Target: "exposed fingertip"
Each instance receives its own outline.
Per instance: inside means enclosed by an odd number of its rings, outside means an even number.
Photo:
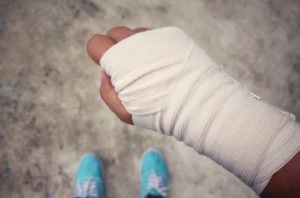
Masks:
[[[96,64],[100,64],[100,60],[102,56],[109,48],[115,44],[115,42],[111,39],[106,36],[99,34],[95,35],[94,35],[88,40],[87,45],[87,53]]]
[[[118,42],[134,34],[134,33],[130,28],[123,26],[116,26],[118,27],[114,27],[109,30],[106,35],[107,36],[116,42]]]

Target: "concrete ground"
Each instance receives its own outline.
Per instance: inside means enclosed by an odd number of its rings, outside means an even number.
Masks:
[[[233,197],[256,197],[255,193],[236,178],[207,158],[200,156],[191,149],[169,137],[123,124],[114,116],[99,98],[98,91],[100,70],[87,56],[85,46],[87,40],[93,33],[101,33],[116,25],[127,25],[133,28],[143,26],[154,28],[173,25],[183,28],[219,63],[224,66],[225,70],[267,101],[300,117],[300,2],[291,0],[239,0],[220,1],[216,0],[175,0],[171,1],[163,0],[140,1],[128,0],[25,0],[0,0],[0,189],[0,197],[61,198],[73,196],[73,179],[80,157],[87,152],[95,152],[103,159],[106,176],[108,197],[139,197],[139,163],[143,151],[150,147],[158,148],[166,155],[172,180],[170,194],[172,198],[188,198],[201,197],[210,198]]]

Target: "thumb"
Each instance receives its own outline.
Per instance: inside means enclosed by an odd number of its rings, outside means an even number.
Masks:
[[[115,91],[113,86],[111,82],[111,77],[104,71],[102,71],[101,74],[101,79],[100,94],[103,100],[110,109],[116,114],[119,119],[128,124],[133,124],[132,118],[131,114],[127,112],[127,111],[121,102],[116,92]]]

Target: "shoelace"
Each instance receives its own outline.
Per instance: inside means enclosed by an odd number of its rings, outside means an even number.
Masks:
[[[167,193],[168,187],[163,185],[163,180],[162,176],[157,175],[154,171],[152,171],[149,176],[148,182],[147,184],[147,188],[148,190],[153,189],[155,189],[161,196],[166,197],[167,195]]]
[[[80,197],[86,197],[90,196],[94,197],[98,197],[97,184],[96,180],[92,179],[90,179],[85,181],[84,181],[83,185],[81,185],[78,183],[77,182],[77,187]]]

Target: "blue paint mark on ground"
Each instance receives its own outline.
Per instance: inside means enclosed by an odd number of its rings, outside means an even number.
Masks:
[[[14,91],[17,89],[19,83],[18,82],[14,82],[8,81],[6,82],[6,86],[10,88]]]
[[[13,21],[11,20],[4,19],[0,19],[0,33],[5,31],[8,24],[13,23]]]
[[[6,96],[5,90],[9,90],[13,92],[16,92],[20,87],[20,82],[9,81],[5,81],[1,83],[0,84],[0,110],[2,110],[3,103],[7,103],[7,101],[5,102],[5,94]],[[18,108],[18,101],[16,100],[11,100],[10,102],[12,110],[14,113],[17,112]]]
[[[5,30],[5,28],[8,22],[7,20],[0,19],[0,32],[4,32]]]
[[[8,174],[12,172],[12,170],[9,166],[5,166],[3,169],[3,172]]]
[[[45,198],[51,198],[52,196],[50,192],[46,192],[45,194]]]

